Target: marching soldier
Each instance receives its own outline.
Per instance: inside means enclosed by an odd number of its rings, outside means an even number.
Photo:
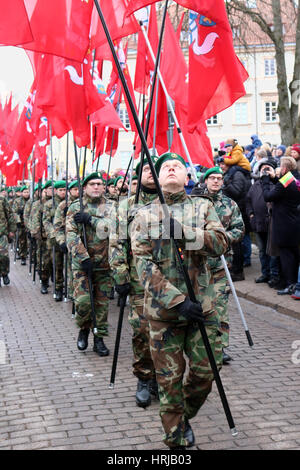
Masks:
[[[106,217],[109,207],[106,199],[103,195],[104,187],[100,172],[94,172],[84,178],[83,183],[84,195],[82,201],[84,211],[80,211],[80,200],[75,201],[71,204],[67,213],[66,222],[66,233],[67,247],[72,259],[73,283],[73,293],[75,304],[77,325],[80,330],[78,335],[77,346],[80,351],[85,350],[88,346],[88,338],[93,321],[90,295],[93,294],[97,333],[94,333],[94,345],[93,349],[100,357],[109,355],[109,351],[104,342],[103,338],[108,335],[108,324],[107,319],[108,315],[109,297],[111,289],[111,279],[108,260],[108,239],[109,221]],[[86,231],[86,247],[85,245],[83,225]],[[93,293],[88,289],[91,280]]]
[[[132,346],[134,359],[133,366],[133,374],[137,377],[138,381],[136,395],[136,402],[138,406],[145,407],[151,405],[151,393],[157,397],[157,385],[155,375],[155,371],[150,351],[149,336],[149,325],[144,313],[144,289],[140,282],[135,266],[135,262],[131,248],[131,222],[133,219],[137,208],[135,204],[135,196],[132,196],[128,199],[124,199],[120,204],[117,217],[116,237],[110,235],[109,252],[109,259],[115,283],[115,289],[120,296],[129,295],[130,305],[130,310],[128,319],[133,331],[132,340]],[[145,158],[142,170],[141,189],[138,202],[141,205],[147,204],[157,198],[157,193],[149,164]],[[138,174],[140,162],[135,169]]]
[[[50,199],[44,204],[43,215],[43,224],[47,238],[47,245],[49,252],[54,250],[55,262],[55,273],[52,275],[55,276],[55,301],[62,301],[63,297],[63,254],[58,245],[56,241],[55,229],[53,224],[55,212],[59,204],[65,199],[66,189],[66,181],[58,181],[53,184],[54,197]],[[54,262],[52,254],[52,263]]]
[[[10,266],[8,245],[9,247],[9,239],[13,238],[16,231],[16,220],[11,208],[10,207],[8,202],[5,197],[0,196],[0,277],[0,287],[1,285],[1,278],[2,276],[4,285],[10,284],[10,280],[8,275]]]
[[[118,196],[116,188],[114,184],[115,180],[113,179],[109,179],[108,184],[107,182],[107,187],[106,198],[110,200],[116,201],[118,200]]]
[[[18,238],[19,242],[19,256],[21,259],[21,265],[26,265],[26,261],[28,249],[27,236],[26,229],[24,221],[24,210],[26,202],[29,200],[30,193],[28,187],[25,185],[20,188],[21,196],[16,199],[13,208],[16,216],[17,228],[19,234]]]
[[[199,328],[199,320],[204,323],[216,362],[221,367],[222,359],[219,321],[212,302],[214,294],[213,285],[207,264],[207,257],[222,255],[228,248],[227,237],[211,201],[206,198],[190,198],[183,189],[187,179],[187,169],[182,157],[171,152],[160,156],[155,166],[170,214],[169,221],[164,215],[164,211],[158,199],[138,210],[134,219],[131,235],[133,254],[135,258],[137,271],[145,290],[145,308],[150,327],[150,347],[159,388],[160,414],[165,433],[164,442],[168,447],[184,449],[194,445],[195,439],[189,420],[195,416],[211,391],[213,376]],[[174,249],[174,244],[170,239],[170,233],[177,239],[180,251],[180,257],[189,274],[197,300],[197,303],[190,300],[180,263]],[[184,352],[189,360],[189,369],[185,382],[183,380],[185,369]]]
[[[214,204],[215,209],[224,228],[231,247],[233,243],[241,241],[244,235],[244,223],[238,206],[235,201],[226,196],[222,193],[223,177],[223,173],[220,167],[215,167],[206,171],[203,177],[206,186],[194,188],[191,195],[196,196],[206,194],[210,196]],[[213,302],[221,324],[223,352],[223,364],[227,363],[232,359],[225,350],[229,345],[229,328],[228,305],[228,301],[230,289],[224,268],[220,258],[208,258],[208,263],[210,267],[214,283],[215,297]],[[230,265],[232,261],[232,252],[228,251],[225,257],[226,262]]]
[[[65,199],[59,204],[55,212],[54,221],[54,226],[56,241],[60,249],[64,254],[68,253],[66,242],[66,215],[69,207],[71,203],[78,199],[79,193],[78,181],[76,180],[70,183],[68,188],[69,192],[68,205]],[[73,299],[72,290],[72,279],[71,258],[72,257],[68,256],[68,297]]]

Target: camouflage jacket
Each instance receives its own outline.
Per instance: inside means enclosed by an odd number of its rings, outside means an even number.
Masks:
[[[17,227],[16,226],[16,219],[14,214],[6,198],[0,196],[0,237],[4,236],[3,235],[7,236],[9,232],[16,232]]]
[[[64,212],[66,205],[66,200],[63,200],[58,206],[55,212],[55,214],[53,224],[54,227],[56,240],[59,245],[66,243],[66,217]],[[78,198],[72,198],[72,196],[69,196],[68,201],[68,207],[69,209],[71,203],[75,201]]]
[[[232,258],[232,253],[230,249],[232,243],[240,241],[243,237],[245,228],[241,213],[237,203],[225,195],[224,195],[221,189],[217,194],[209,193],[205,185],[201,188],[197,188],[197,190],[192,192],[192,197],[196,197],[202,194],[209,196],[213,203],[218,216],[226,232],[227,237],[229,241],[229,248],[225,255],[226,261],[231,264]],[[213,273],[224,269],[220,258],[208,258],[208,263]]]
[[[120,284],[130,283],[132,293],[139,294],[144,294],[144,289],[139,280],[132,254],[131,245],[131,234],[132,222],[137,208],[135,205],[135,194],[128,199],[122,201],[118,208],[116,216],[116,236],[110,235],[109,242],[109,261],[115,283]],[[138,205],[138,206],[147,204],[157,198],[157,194],[149,194],[141,190]]]
[[[54,197],[54,207],[52,197],[48,200],[45,203],[43,209],[43,216],[42,220],[46,235],[48,240],[55,239],[55,231],[53,222],[54,220],[55,212],[58,206],[62,201],[56,194]]]
[[[40,200],[35,201],[32,206],[30,214],[30,221],[29,223],[30,227],[31,235],[37,239],[41,240],[41,228],[42,230],[42,239],[46,239],[47,238],[46,233],[44,227],[42,223],[44,206],[45,205],[47,201],[51,200],[51,197],[47,197],[46,201],[40,202]]]
[[[82,224],[77,224],[74,220],[74,215],[80,211],[80,202],[78,199],[70,204],[66,218],[66,239],[68,250],[71,254],[72,258],[72,270],[82,270],[81,265],[82,261],[89,258],[93,261],[93,270],[109,270],[108,255],[108,237],[110,226],[110,221],[109,214],[111,206],[104,196],[93,199],[85,195],[83,197],[83,211],[92,215],[91,224],[86,226],[86,233],[87,249],[84,245],[83,232]]]
[[[33,199],[29,199],[26,203],[24,209],[24,224],[26,228],[30,233],[31,231],[31,225],[30,227],[31,219],[31,212],[33,204],[34,203],[36,199],[32,200]]]
[[[24,214],[25,204],[30,200],[23,198],[25,197],[18,197],[15,201],[14,205],[13,206],[13,210],[15,214],[17,223],[21,223],[23,227],[25,227],[24,218]]]
[[[168,228],[163,227],[166,222],[160,201],[156,199],[153,203],[144,206],[138,210],[132,224],[131,240],[133,254],[135,258],[137,271],[145,290],[145,310],[149,319],[164,321],[186,321],[179,314],[176,305],[183,302],[188,293],[181,267],[174,248],[174,243],[169,239]],[[164,193],[166,203],[173,217],[181,224],[183,233],[175,234],[181,253],[181,257],[191,280],[197,300],[201,302],[205,314],[212,313],[212,304],[213,292],[210,271],[207,265],[207,256],[214,256],[219,257],[228,249],[228,241],[223,227],[210,200],[202,197],[192,198],[183,191],[175,194]]]

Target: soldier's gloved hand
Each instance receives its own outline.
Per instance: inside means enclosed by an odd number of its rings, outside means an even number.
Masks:
[[[17,228],[20,229],[21,229],[21,223],[18,222],[17,224]]]
[[[66,243],[63,243],[59,245],[60,250],[64,253],[66,253],[64,254],[68,253],[68,249]]]
[[[82,269],[87,275],[92,273],[93,265],[93,263],[91,259],[89,258],[82,261],[81,266]]]
[[[91,215],[87,213],[82,211],[83,212],[79,212],[74,215],[74,219],[76,223],[81,223],[86,225],[90,224],[92,216]]]
[[[126,283],[121,285],[116,285],[115,288],[116,292],[118,293],[120,297],[124,297],[128,296],[128,295],[130,291],[130,283]]]
[[[181,303],[176,306],[180,314],[181,315],[185,317],[188,321],[203,321],[204,319],[203,310],[201,304],[198,302],[192,302],[189,297],[185,297],[187,298]]]
[[[65,217],[66,217],[68,210],[68,206],[66,206],[63,211]]]

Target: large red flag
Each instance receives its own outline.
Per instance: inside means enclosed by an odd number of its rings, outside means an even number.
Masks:
[[[43,177],[47,178],[47,146],[50,142],[49,135],[48,123],[47,118],[43,116],[40,118],[39,123],[38,131],[35,137],[35,144],[34,148],[33,157],[31,161],[31,169],[33,175],[33,164],[35,167],[35,180],[36,182],[43,178]]]
[[[30,22],[31,29],[34,40],[25,44],[20,41],[19,45],[27,49],[44,53],[52,54],[81,62],[84,60],[89,44],[89,35],[93,3],[92,1],[72,0],[24,0]]]
[[[190,12],[190,28],[192,41],[189,50],[189,100],[188,121],[191,132],[196,128],[199,121],[203,121],[227,108],[246,93],[243,82],[248,78],[248,74],[237,57],[234,50],[231,31],[203,16],[194,12]],[[223,0],[219,0],[215,3],[224,3]]]
[[[5,45],[15,45],[27,43],[33,40],[33,38],[30,26],[26,9],[24,4],[24,0],[0,0],[0,10],[1,14],[0,29],[0,44]]]
[[[134,16],[125,17],[127,9],[126,0],[99,0],[99,3],[112,40],[114,41],[138,32],[140,28],[138,23]],[[93,49],[108,42],[100,20],[96,7],[94,6],[91,25],[91,48]]]
[[[193,10],[200,13],[205,16],[207,16],[225,27],[230,29],[228,22],[226,13],[226,9],[224,0],[176,0],[176,4],[177,3],[188,9]],[[157,0],[126,0],[128,4],[128,7],[126,12],[126,16],[130,15],[134,12],[146,6],[157,2]]]

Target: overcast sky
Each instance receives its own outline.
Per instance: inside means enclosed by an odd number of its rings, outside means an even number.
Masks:
[[[13,106],[18,103],[24,103],[27,97],[31,85],[33,81],[33,71],[29,60],[24,50],[18,47],[0,46],[0,96],[2,104],[4,104],[6,95],[7,97],[12,90],[13,96]]]

